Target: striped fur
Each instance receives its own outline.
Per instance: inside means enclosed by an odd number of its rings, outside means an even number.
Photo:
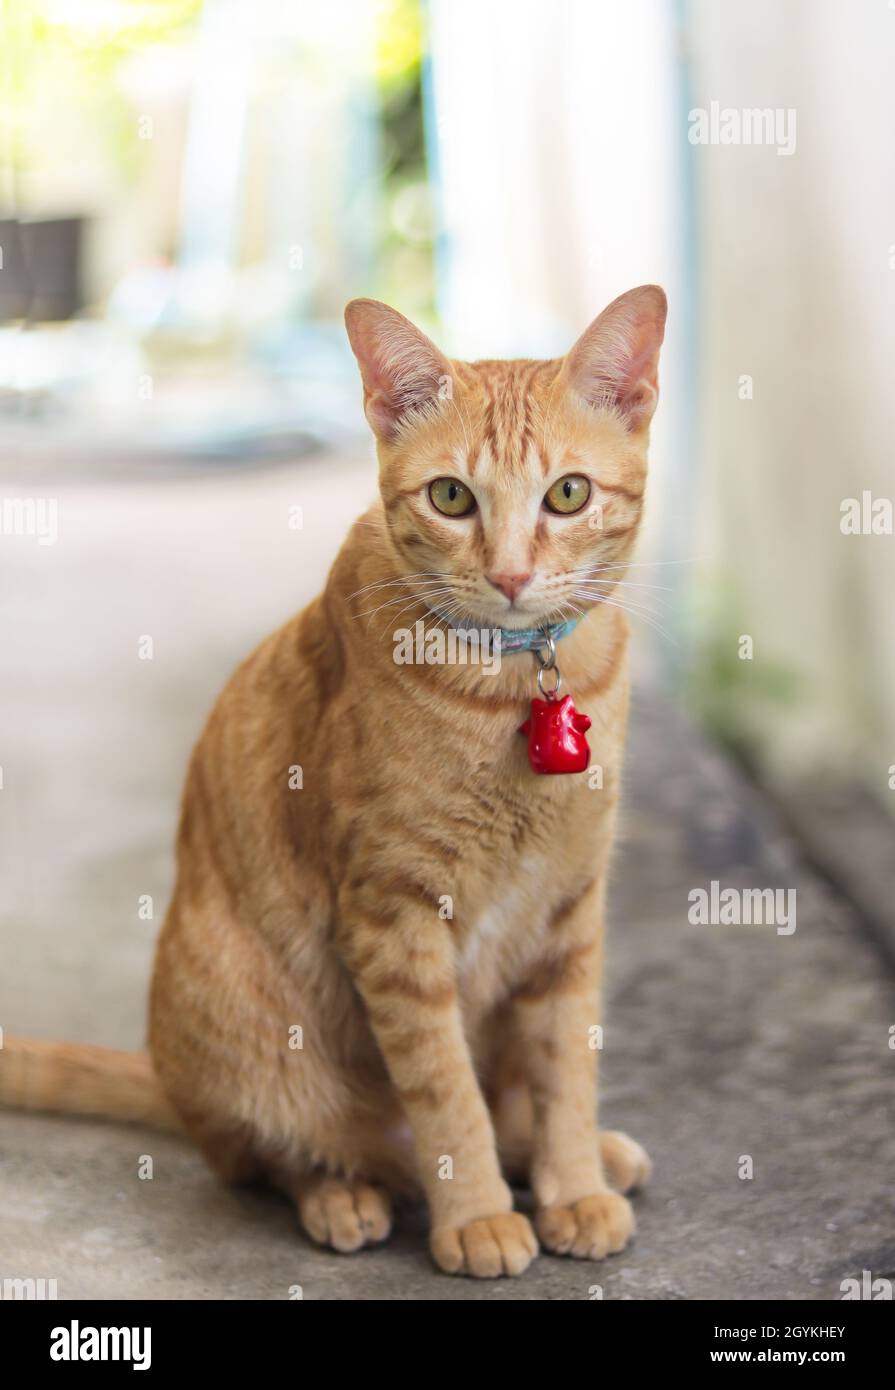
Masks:
[[[601,791],[586,777],[536,777],[517,731],[534,688],[531,655],[506,657],[496,677],[475,666],[396,666],[391,632],[425,614],[431,581],[394,583],[408,574],[439,575],[451,601],[480,622],[526,627],[561,609],[575,587],[573,571],[629,561],[640,519],[665,304],[661,290],[645,286],[612,304],[565,359],[547,362],[450,362],[402,316],[371,301],[354,301],[347,316],[381,464],[381,501],[353,527],[319,598],[250,655],[225,688],[192,757],[182,803],[176,890],[159,941],[151,991],[150,1046],[155,1071],[129,1063],[130,1103],[111,1078],[102,1096],[70,1083],[86,1110],[165,1122],[173,1111],[212,1164],[227,1179],[265,1178],[291,1192],[311,1236],[346,1251],[388,1235],[391,1195],[424,1193],[431,1213],[431,1249],[441,1269],[483,1276],[521,1273],[538,1249],[532,1226],[513,1206],[507,1177],[525,1173],[533,1186],[539,1239],[552,1251],[596,1258],[623,1247],[633,1228],[632,1208],[620,1192],[646,1179],[648,1161],[634,1141],[595,1127],[604,889],[614,825],[628,696],[626,624],[620,609],[596,602],[560,649],[563,680],[592,719],[592,762],[604,769]],[[30,1067],[27,1096],[10,1049],[0,1052],[0,1100],[68,1107],[59,1082],[71,1064],[49,1052]],[[603,523],[545,513],[540,501],[551,482],[569,472],[589,475]],[[428,503],[427,482],[444,474],[467,481],[480,505],[471,518],[447,519]],[[533,573],[514,610],[487,574]],[[297,764],[303,786],[289,786]]]

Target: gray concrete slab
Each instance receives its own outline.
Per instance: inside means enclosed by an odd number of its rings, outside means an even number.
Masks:
[[[428,1264],[421,1212],[407,1212],[388,1247],[348,1257],[317,1251],[305,1241],[287,1204],[275,1196],[221,1188],[184,1141],[136,1129],[51,1117],[0,1114],[0,1277],[55,1278],[60,1297],[280,1299],[299,1285],[308,1299],[588,1299],[599,1285],[605,1299],[835,1299],[850,1274],[895,1277],[895,991],[885,966],[845,905],[805,866],[763,803],[663,700],[643,686],[634,703],[622,845],[613,880],[603,1075],[603,1120],[645,1142],[656,1164],[653,1185],[637,1202],[639,1233],[629,1251],[599,1266],[542,1256],[520,1280],[480,1283],[443,1277]],[[0,610],[0,963],[0,1023],[7,1031],[136,1047],[143,1035],[145,988],[153,939],[170,889],[175,806],[188,747],[225,674],[252,643],[313,593],[345,521],[373,491],[370,467],[318,458],[291,472],[121,487],[59,486],[61,537],[52,548],[3,537],[4,581]],[[724,886],[796,890],[796,931],[787,937],[769,926],[702,926],[688,921],[688,893],[715,880]],[[156,920],[138,920],[137,898],[152,893]],[[155,637],[154,661],[137,660],[137,638]],[[303,531],[288,530],[288,508],[304,507]],[[153,1180],[139,1180],[138,1163],[152,1156]],[[738,1177],[743,1155],[753,1159],[753,1178]]]

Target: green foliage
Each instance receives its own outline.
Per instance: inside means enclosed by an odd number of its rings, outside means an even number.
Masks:
[[[790,705],[799,697],[800,685],[796,671],[763,651],[733,585],[717,578],[696,602],[693,620],[693,657],[685,684],[687,696],[698,717],[718,740],[748,762],[759,743],[761,724],[783,705]],[[738,654],[741,635],[750,635],[755,643],[752,659],[744,659]]]
[[[174,43],[190,31],[202,7],[202,0],[113,0],[33,0],[3,5],[2,99],[8,134],[7,153],[16,172],[32,168],[41,152],[42,131],[47,125],[64,129],[64,111],[77,111],[80,121],[94,128],[126,172],[137,163],[132,108],[116,82],[122,64],[151,45]]]
[[[382,201],[383,215],[380,233],[383,295],[397,300],[410,312],[431,313],[433,293],[433,237],[431,195],[427,171],[423,120],[422,79],[424,32],[421,0],[384,0],[377,13],[376,74],[379,98]]]

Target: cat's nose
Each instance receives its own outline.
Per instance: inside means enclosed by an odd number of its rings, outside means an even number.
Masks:
[[[519,593],[532,578],[531,572],[523,574],[490,574],[485,577],[491,585],[503,592],[512,603]]]

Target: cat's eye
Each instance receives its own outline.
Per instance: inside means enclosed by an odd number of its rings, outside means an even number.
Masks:
[[[452,517],[460,517],[470,514],[476,508],[476,501],[472,492],[464,483],[452,478],[438,478],[429,485],[429,497],[434,507],[443,514]]]
[[[545,495],[544,502],[548,509],[556,513],[568,515],[580,511],[586,504],[590,495],[590,484],[587,478],[580,475],[567,475],[553,484]]]

